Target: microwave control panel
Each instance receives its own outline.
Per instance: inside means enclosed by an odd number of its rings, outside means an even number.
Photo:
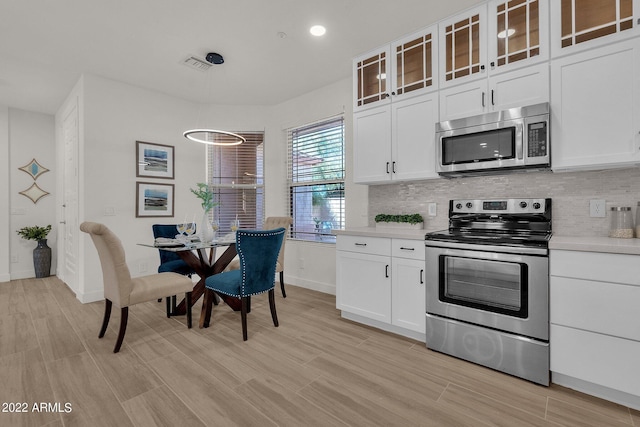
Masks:
[[[548,155],[547,144],[547,122],[539,122],[535,123],[529,123],[527,131],[528,135],[528,153],[527,157],[531,158],[534,157],[543,157]]]

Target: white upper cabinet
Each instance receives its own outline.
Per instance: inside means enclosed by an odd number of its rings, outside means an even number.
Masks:
[[[433,26],[407,36],[377,50],[354,59],[354,183],[384,183],[393,180],[404,180],[438,178],[435,169],[435,124],[438,120],[438,85],[436,61],[438,48],[437,41],[437,27]]]
[[[438,76],[436,64],[438,47],[436,26],[409,35],[390,44],[356,57],[353,64],[354,98],[354,111],[382,105],[433,91],[438,89]]]
[[[548,0],[495,0],[440,23],[441,59],[440,117],[441,121],[467,117],[493,111],[545,102],[549,101],[548,38]]]
[[[489,74],[498,73],[508,71],[535,63],[549,60],[549,0],[493,0],[488,3],[488,48]]]
[[[554,0],[551,4],[551,52],[553,57],[564,55],[588,49],[639,35],[640,0],[590,0],[586,1],[566,0]]]
[[[577,169],[599,169],[628,166],[640,163],[640,38],[635,38],[556,59],[551,62],[552,166],[553,171]]]
[[[440,63],[440,87],[446,87],[486,77],[487,51],[487,5],[482,5],[446,19],[439,23]]]
[[[387,76],[391,76],[390,53],[390,46],[386,46],[364,54],[354,59],[353,64],[353,87],[354,111],[375,106],[379,106],[390,102],[390,89]]]

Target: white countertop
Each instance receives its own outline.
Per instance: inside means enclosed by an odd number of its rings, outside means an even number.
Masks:
[[[426,233],[438,230],[416,229],[388,228],[381,229],[374,227],[356,227],[343,230],[332,230],[332,233],[336,235],[342,235],[361,236],[372,237],[395,238],[417,240],[424,240]]]
[[[621,238],[597,237],[583,237],[561,236],[554,235],[550,241],[549,250],[566,250],[620,254],[640,255],[640,238],[625,239]],[[439,230],[422,229],[418,230],[412,229],[397,229],[393,228],[381,229],[374,227],[357,227],[344,230],[332,230],[333,234],[338,235],[364,236],[369,237],[394,238],[417,240],[424,240],[426,233]]]
[[[555,235],[550,239],[549,250],[568,250],[590,252],[597,252],[617,254],[621,254],[640,255],[640,238],[631,238],[627,239],[621,238],[597,237],[582,237],[560,236]]]

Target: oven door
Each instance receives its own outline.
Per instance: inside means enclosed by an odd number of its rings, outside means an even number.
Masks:
[[[426,253],[426,299],[427,313],[528,337],[547,341],[549,337],[549,302],[548,255],[541,256],[489,251],[485,245],[459,244],[460,248],[433,246],[439,242],[427,242]],[[454,243],[445,246],[456,246]]]

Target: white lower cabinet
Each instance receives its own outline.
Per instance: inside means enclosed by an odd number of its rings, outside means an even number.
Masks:
[[[550,333],[551,371],[595,388],[583,391],[616,401],[620,393],[627,396],[623,403],[628,405],[640,400],[640,362],[640,311],[638,307],[640,300],[640,256],[576,251],[552,250],[550,256]],[[605,395],[611,389],[617,396]]]
[[[424,244],[423,240],[381,238],[340,235],[337,238],[336,283],[337,293],[336,297],[337,308],[343,311],[343,315],[351,314],[381,322],[372,326],[390,325],[386,330],[413,337],[422,336],[425,332]]]

